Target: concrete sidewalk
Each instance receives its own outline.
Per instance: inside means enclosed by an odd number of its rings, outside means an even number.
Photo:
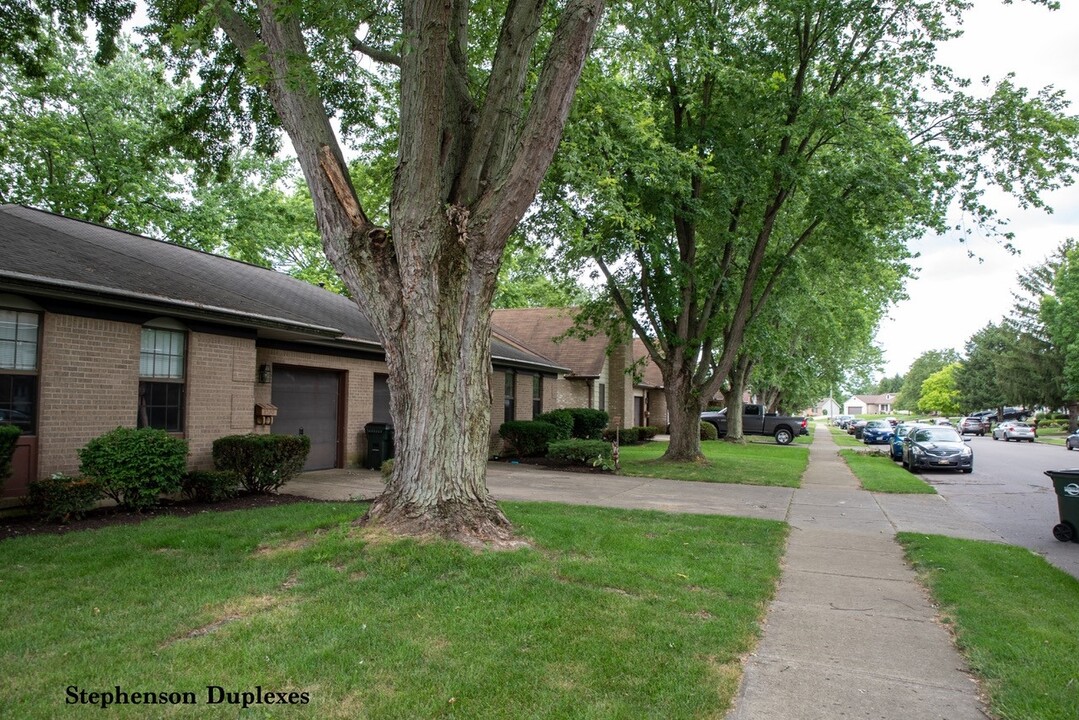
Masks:
[[[897,529],[924,530],[973,539],[1000,539],[984,527],[958,516],[939,496],[922,496],[905,501],[887,497],[887,510],[860,485],[837,454],[837,447],[827,431],[818,431],[810,448],[810,462],[800,490],[568,473],[503,463],[489,464],[487,485],[497,500],[545,501],[678,512],[744,516],[788,521],[791,531],[778,594],[768,611],[761,643],[747,661],[741,689],[727,720],[874,718],[889,720],[985,720],[977,688],[946,630],[936,623],[936,614],[893,537]],[[377,471],[331,470],[306,473],[282,488],[282,492],[323,499],[368,499],[381,492],[383,485]]]
[[[787,519],[791,532],[778,593],[768,612],[760,645],[747,662],[743,682],[729,720],[869,718],[892,720],[984,720],[986,716],[976,686],[947,631],[936,622],[936,613],[894,539],[895,527],[871,493],[864,491],[836,452],[837,448],[828,431],[816,432],[801,490],[794,491]],[[939,502],[928,506],[946,517]]]

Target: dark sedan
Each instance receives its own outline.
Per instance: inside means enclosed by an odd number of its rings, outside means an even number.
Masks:
[[[889,442],[893,433],[893,426],[886,420],[873,420],[868,422],[862,433],[862,437],[865,444],[869,445],[874,444],[884,444]]]
[[[947,426],[920,427],[909,433],[904,443],[902,464],[912,472],[920,468],[941,468],[956,469],[968,474],[973,470],[973,451],[955,429]]]

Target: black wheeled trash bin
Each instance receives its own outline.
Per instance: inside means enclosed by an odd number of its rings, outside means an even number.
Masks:
[[[1053,529],[1053,534],[1056,539],[1062,542],[1079,542],[1079,469],[1067,469],[1058,471],[1048,470],[1044,473],[1052,479],[1057,496],[1060,518],[1060,522]]]
[[[373,422],[365,425],[365,432],[367,444],[367,450],[365,467],[372,469],[380,469],[384,461],[394,456],[394,426],[390,424]]]

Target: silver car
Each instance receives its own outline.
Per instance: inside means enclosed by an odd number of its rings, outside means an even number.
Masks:
[[[992,434],[994,440],[1004,439],[1005,441],[1014,440],[1019,441],[1026,440],[1033,443],[1036,436],[1034,428],[1030,425],[1024,422],[1014,421],[1006,421],[999,424],[993,429]]]

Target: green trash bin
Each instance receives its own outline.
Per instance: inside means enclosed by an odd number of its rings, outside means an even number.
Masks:
[[[394,457],[394,426],[387,423],[377,423],[373,422],[365,425],[365,432],[367,444],[367,451],[365,467],[372,469],[380,469],[384,461]]]
[[[1057,496],[1060,521],[1053,529],[1053,534],[1056,539],[1062,542],[1079,542],[1079,469],[1067,469],[1054,471],[1048,470],[1044,473],[1052,479]]]

